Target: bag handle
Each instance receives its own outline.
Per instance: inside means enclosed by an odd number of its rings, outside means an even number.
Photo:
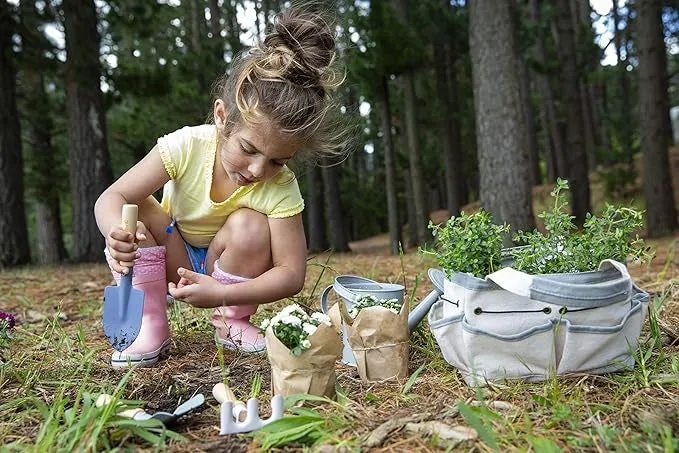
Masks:
[[[530,297],[532,282],[537,277],[510,267],[505,267],[486,276],[486,280],[491,281],[503,289],[519,296],[526,297]],[[615,269],[620,273],[623,278],[631,279],[629,272],[624,264],[611,259],[606,259],[601,261],[598,270]]]

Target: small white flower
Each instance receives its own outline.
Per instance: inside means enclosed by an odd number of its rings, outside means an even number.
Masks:
[[[330,326],[331,322],[329,316],[323,313],[317,312],[313,312],[310,318],[316,321],[320,324],[324,324]]]
[[[296,326],[301,326],[302,322],[298,317],[291,315],[287,315],[282,317],[281,322],[285,324]]]
[[[311,347],[311,344],[310,340],[306,339],[301,342],[301,344],[302,348],[307,349]]]
[[[303,323],[302,327],[303,331],[307,333],[309,335],[313,334],[317,329],[317,326],[313,325],[315,324],[307,323]]]

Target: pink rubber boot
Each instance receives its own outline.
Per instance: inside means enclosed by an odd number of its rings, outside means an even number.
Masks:
[[[250,316],[256,312],[258,304],[252,305],[242,305],[226,306],[220,307],[214,310],[212,316],[212,323],[216,329],[216,342],[223,345],[227,348],[239,350],[243,352],[250,353],[259,352],[265,349],[265,339],[261,330],[249,322]],[[230,284],[237,283],[249,280],[250,279],[233,275],[220,270],[218,261],[215,261],[214,270],[211,276],[223,284]]]
[[[132,286],[144,292],[144,303],[141,329],[136,339],[128,348],[121,352],[114,351],[111,360],[111,365],[115,368],[132,366],[147,367],[156,363],[161,355],[170,348],[170,339],[169,328],[166,310],[166,294],[167,290],[165,256],[165,246],[160,246],[145,248],[140,248],[141,257],[134,262]],[[118,272],[112,271],[113,276],[118,284],[121,276]],[[110,265],[112,259],[106,249],[106,258]]]

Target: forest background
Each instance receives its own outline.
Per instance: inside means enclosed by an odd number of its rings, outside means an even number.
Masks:
[[[644,189],[634,202],[647,211],[647,235],[656,237],[674,231],[677,221],[669,150],[672,140],[670,105],[679,105],[679,3],[675,0],[620,1],[544,0],[453,1],[443,0],[315,2],[336,13],[340,61],[347,67],[347,80],[338,94],[346,126],[352,128],[351,152],[345,162],[295,163],[307,205],[305,221],[309,250],[347,251],[351,242],[388,231],[390,253],[398,254],[398,243],[414,246],[432,240],[427,225],[432,211],[441,210],[456,216],[464,205],[479,204],[516,229],[529,229],[535,224],[530,189],[563,178],[570,180],[572,213],[579,221],[602,202],[592,198],[591,183],[600,182],[606,200],[624,197],[635,187]],[[0,266],[40,263],[101,261],[103,242],[92,215],[94,201],[108,184],[147,153],[158,137],[183,126],[204,123],[210,110],[212,82],[227,69],[232,57],[260,39],[275,13],[288,3],[275,0],[163,0],[143,2],[124,0],[0,1]]]

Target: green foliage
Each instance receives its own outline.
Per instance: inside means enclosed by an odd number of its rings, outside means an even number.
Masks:
[[[296,443],[312,447],[324,444],[347,444],[346,440],[341,439],[340,434],[354,417],[348,406],[352,402],[338,389],[338,401],[334,401],[324,397],[312,395],[290,395],[285,399],[286,414],[283,418],[270,423],[250,434],[264,451]],[[320,407],[316,409],[307,408],[298,406],[299,402],[310,402],[316,405],[332,406],[328,413],[321,412]]]
[[[444,226],[434,224],[430,222],[429,226],[436,240],[435,248],[433,252],[424,251],[435,255],[440,266],[449,278],[455,272],[470,273],[475,276],[482,277],[500,268],[502,255],[503,234],[508,232],[510,227],[506,224],[497,225],[492,222],[491,214],[482,209],[472,214],[461,213],[460,217],[451,217]]]
[[[511,250],[514,260],[513,267],[519,270],[534,274],[594,271],[603,259],[612,259],[622,262],[629,258],[645,261],[651,256],[643,241],[635,232],[643,226],[643,212],[631,208],[608,205],[600,218],[588,213],[582,230],[578,230],[577,226],[573,223],[573,217],[567,213],[567,205],[566,192],[569,188],[567,180],[558,179],[555,187],[551,193],[554,203],[551,211],[543,212],[538,216],[544,220],[547,235],[536,230],[531,232],[518,232],[513,239],[524,246]]]
[[[4,448],[8,451],[32,451],[36,452],[59,451],[109,451],[123,443],[131,436],[137,436],[152,445],[163,448],[167,439],[184,440],[182,436],[165,429],[158,420],[149,420],[142,422],[118,416],[117,409],[128,409],[128,402],[120,401],[119,397],[132,372],[128,372],[121,380],[115,392],[111,403],[100,407],[96,406],[94,395],[85,389],[90,385],[89,379],[83,379],[73,399],[69,397],[70,385],[65,383],[49,405],[37,397],[25,397],[16,408],[17,412],[21,410],[42,421],[33,442],[16,442],[7,444]],[[124,406],[117,406],[117,402],[122,402]]]

